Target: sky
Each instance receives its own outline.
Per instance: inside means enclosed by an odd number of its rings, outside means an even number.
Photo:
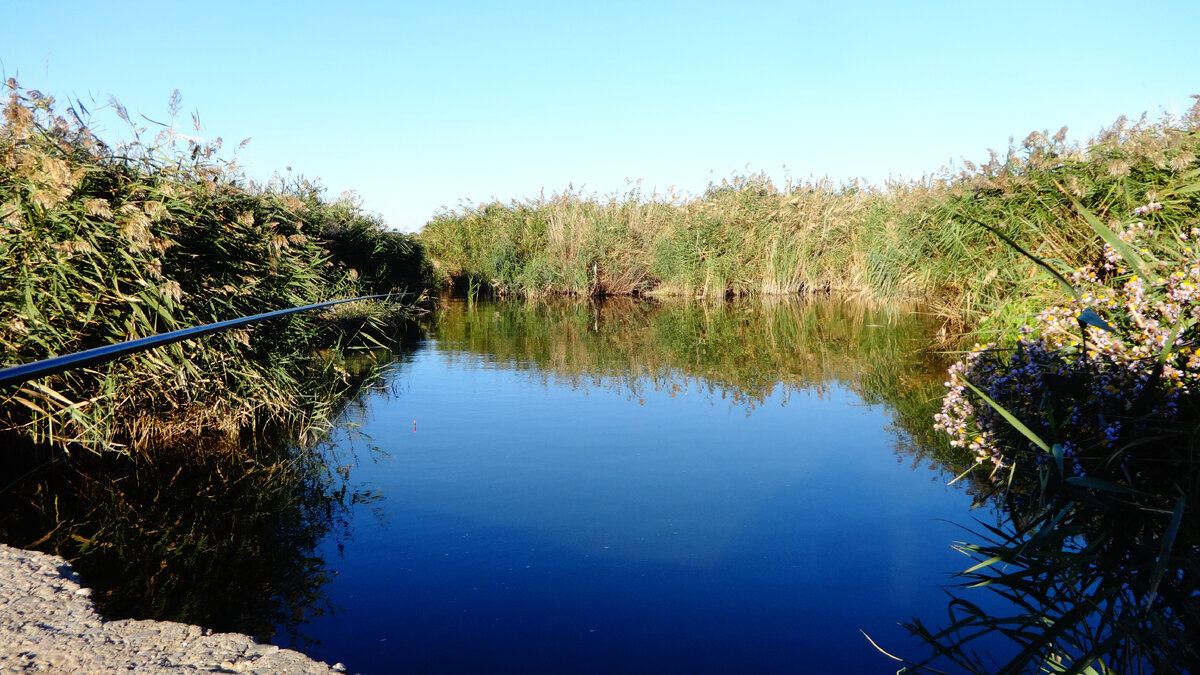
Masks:
[[[223,157],[237,160],[250,178],[264,182],[279,172],[320,180],[332,198],[350,189],[392,228],[415,232],[436,214],[470,204],[522,200],[571,189],[604,197],[627,193],[640,178],[642,194],[682,191],[695,195],[735,173],[764,172],[778,184],[824,177],[840,182],[858,178],[871,183],[917,178],[963,160],[978,161],[1035,131],[1069,128],[1069,138],[1084,141],[1122,116],[1182,114],[1200,91],[1200,1],[948,2],[623,2],[327,2],[28,2],[1,0],[0,69],[24,88],[89,105],[102,139],[119,138],[122,126],[100,109],[114,96],[133,114],[164,121],[172,91],[182,93],[181,131],[191,134],[190,112],[198,112],[206,139],[224,138]]]

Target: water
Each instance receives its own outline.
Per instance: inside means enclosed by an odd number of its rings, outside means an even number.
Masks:
[[[945,484],[966,467],[930,430],[947,364],[922,356],[933,328],[911,313],[870,309],[837,301],[641,302],[452,303],[426,319],[421,339],[397,355],[380,380],[348,409],[337,432],[316,453],[259,441],[252,448],[158,451],[149,459],[89,458],[49,461],[43,451],[8,448],[12,483],[0,496],[0,536],[6,543],[56,552],[72,558],[105,616],[168,619],[249,633],[364,673],[894,672],[900,666],[870,646],[863,631],[888,651],[919,660],[928,654],[898,623],[917,616],[933,627],[944,623],[950,575],[971,563],[950,547],[975,516],[971,482]]]
[[[337,574],[325,589],[335,610],[301,628],[309,654],[362,672],[894,672],[896,664],[870,647],[861,630],[891,651],[917,658],[925,654],[897,623],[915,616],[944,617],[946,597],[939,589],[966,560],[948,546],[963,533],[949,521],[968,522],[972,497],[919,454],[881,395],[890,378],[930,381],[941,376],[900,368],[924,330],[914,319],[823,305],[808,333],[861,343],[832,352],[829,343],[763,345],[767,324],[788,317],[813,320],[813,307],[725,307],[714,329],[710,308],[597,308],[586,303],[532,308],[514,305],[450,306],[410,356],[389,372],[390,389],[370,396],[340,446],[358,461],[350,473],[383,497],[352,509],[348,536],[329,538],[320,553]],[[737,354],[715,336],[731,324],[743,326]],[[721,361],[740,364],[740,373],[712,367]],[[660,347],[654,357],[642,342],[651,336]],[[880,335],[865,344],[853,331]],[[680,343],[662,348],[664,333]],[[690,321],[706,330],[678,330]]]

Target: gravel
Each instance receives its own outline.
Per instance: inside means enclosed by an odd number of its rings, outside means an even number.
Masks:
[[[260,644],[245,634],[215,633],[197,626],[165,621],[135,620],[104,621],[97,613],[88,590],[64,558],[17,549],[0,544],[0,673],[106,673],[120,671],[143,673],[170,673],[193,672],[325,675],[345,672],[345,666],[315,661],[296,651]]]

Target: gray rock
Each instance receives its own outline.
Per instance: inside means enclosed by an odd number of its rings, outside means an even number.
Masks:
[[[104,621],[96,612],[89,593],[68,563],[57,556],[11,548],[0,543],[0,672],[25,673],[103,673],[119,671],[146,673],[239,673],[301,675],[329,675],[346,672],[342,663],[331,667],[292,650],[260,644],[246,634],[214,633],[201,627],[171,622],[131,620]]]

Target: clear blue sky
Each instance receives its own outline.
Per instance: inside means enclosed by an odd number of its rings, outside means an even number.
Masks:
[[[4,75],[48,94],[106,102],[112,94],[132,112],[163,119],[172,90],[181,90],[185,113],[198,110],[208,138],[223,137],[230,152],[246,136],[254,139],[238,156],[251,178],[263,180],[286,167],[326,184],[333,195],[352,188],[393,227],[415,231],[443,206],[529,197],[575,185],[605,194],[626,190],[628,178],[663,192],[672,185],[696,193],[734,171],[764,171],[778,180],[827,175],[836,180],[919,176],[960,158],[979,160],[1032,131],[1070,126],[1072,138],[1083,140],[1122,115],[1185,111],[1200,90],[1200,1],[1058,2],[666,2],[259,2],[7,2],[0,45]]]

